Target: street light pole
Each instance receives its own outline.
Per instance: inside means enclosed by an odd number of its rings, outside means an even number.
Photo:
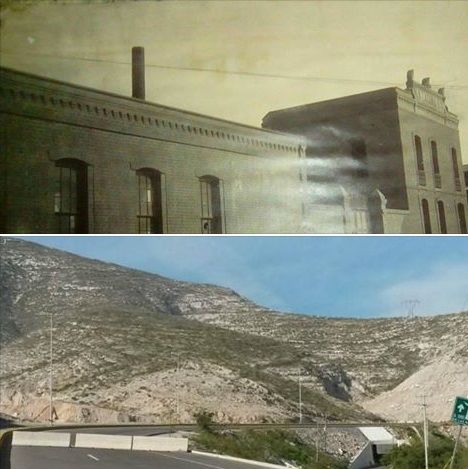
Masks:
[[[301,370],[299,370],[299,378],[298,382],[299,388],[299,424],[302,424],[303,417],[302,414],[302,383]]]
[[[180,353],[177,353],[177,379],[176,384],[177,388],[176,397],[176,407],[177,423],[180,423],[179,404],[179,384],[180,376],[179,378],[180,362]]]
[[[53,313],[51,308],[50,311],[50,358],[49,381],[49,415],[50,425],[54,424],[53,423],[53,399],[52,395],[53,389]]]
[[[428,460],[428,427],[427,414],[427,410],[426,395],[423,395],[423,405],[422,403],[423,411],[423,421],[424,439],[424,443],[425,463],[425,469],[429,469]]]
[[[7,318],[0,314],[0,375],[3,367],[2,359],[3,345],[5,339],[6,343],[6,328],[4,324],[6,319]],[[3,400],[4,388],[3,383],[0,379],[0,407],[4,406],[3,405]],[[5,246],[7,242],[7,239],[1,236],[0,241],[0,246]],[[9,314],[11,320],[11,309]],[[7,249],[2,247],[0,250]],[[0,267],[1,270],[1,264]]]

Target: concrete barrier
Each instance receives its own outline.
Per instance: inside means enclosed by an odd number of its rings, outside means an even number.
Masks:
[[[181,451],[188,452],[188,438],[166,437],[161,437],[133,436],[133,450],[156,451]]]
[[[95,434],[77,433],[74,447],[80,448],[89,448],[112,449],[132,450],[132,436],[128,435],[115,435]]]
[[[62,447],[70,447],[70,433],[48,432],[13,431],[12,446],[39,446]]]

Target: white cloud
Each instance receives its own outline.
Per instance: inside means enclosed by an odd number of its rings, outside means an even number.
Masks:
[[[405,300],[418,299],[420,303],[415,310],[416,315],[427,315],[457,312],[468,309],[468,263],[439,264],[421,272],[417,278],[397,282],[384,288],[380,293],[380,297],[390,314],[401,315],[406,314],[407,308],[402,304]]]

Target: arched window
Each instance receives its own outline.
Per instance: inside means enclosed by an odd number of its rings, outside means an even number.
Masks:
[[[83,234],[88,233],[88,196],[87,165],[82,161],[74,159],[61,159],[56,162],[56,170],[54,200],[54,210],[57,222],[57,232],[62,233],[74,233]]]
[[[424,185],[426,184],[426,180],[424,171],[424,167],[423,154],[422,145],[420,136],[416,135],[414,137],[414,141],[416,153],[417,166],[418,172],[418,181],[420,185]]]
[[[447,233],[447,227],[445,215],[445,211],[444,204],[440,199],[437,203],[438,212],[439,218],[440,231],[443,235]]]
[[[422,199],[421,202],[422,212],[423,216],[424,232],[426,234],[430,234],[432,233],[431,222],[430,218],[429,205],[427,199]]]
[[[459,172],[458,162],[456,149],[452,147],[451,151],[453,170],[454,176],[455,190],[457,191],[461,191],[460,173]]]
[[[439,165],[438,158],[438,151],[436,142],[432,140],[431,143],[432,160],[433,164],[434,182],[435,187],[437,188],[441,188],[441,178]]]
[[[200,178],[201,204],[201,232],[204,234],[219,234],[223,233],[223,203],[221,181],[217,178],[213,176],[204,176]]]
[[[459,218],[460,233],[465,234],[467,234],[467,227],[464,204],[460,203],[457,204],[458,220]]]
[[[161,173],[156,170],[148,168],[143,168],[136,172],[138,180],[139,201],[137,218],[138,222],[138,233],[142,234],[163,233],[162,195]]]

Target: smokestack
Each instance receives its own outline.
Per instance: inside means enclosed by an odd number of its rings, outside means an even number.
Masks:
[[[144,51],[144,47],[133,47],[132,50],[132,97],[144,100],[145,98],[145,74]]]
[[[428,88],[431,88],[430,82],[430,78],[428,77],[422,79],[422,85]]]

